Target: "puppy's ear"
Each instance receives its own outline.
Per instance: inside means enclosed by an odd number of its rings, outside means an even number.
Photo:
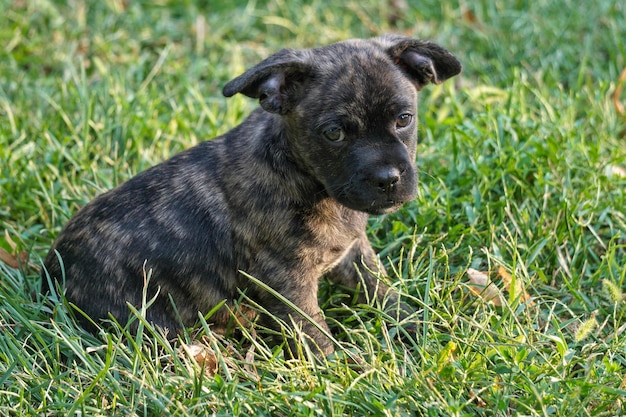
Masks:
[[[416,87],[419,90],[429,83],[439,84],[448,79],[460,73],[462,69],[462,65],[454,55],[442,47],[430,41],[413,39],[398,35],[387,35],[375,39],[387,52],[395,64],[399,66]]]
[[[312,72],[311,66],[307,64],[304,51],[284,49],[264,60],[238,77],[227,83],[223,89],[224,96],[229,97],[241,93],[252,98],[258,98],[262,108],[269,112],[281,114],[287,114],[297,103],[304,91],[303,84]]]

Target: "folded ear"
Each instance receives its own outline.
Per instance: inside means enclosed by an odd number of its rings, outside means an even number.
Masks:
[[[223,89],[224,96],[229,97],[241,93],[252,98],[258,98],[262,108],[269,112],[281,114],[287,114],[299,100],[303,91],[303,84],[306,79],[311,76],[312,68],[306,61],[304,52],[290,49],[284,49],[264,60],[238,77],[227,83]]]
[[[387,52],[394,62],[396,63],[419,90],[429,83],[439,84],[448,79],[460,73],[462,69],[462,65],[454,55],[442,47],[432,42],[423,40],[419,40],[397,35],[386,35],[375,39]]]

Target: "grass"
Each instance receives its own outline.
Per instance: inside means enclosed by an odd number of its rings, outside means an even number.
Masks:
[[[333,3],[321,1],[192,2],[154,1],[2,1],[0,47],[0,233],[0,247],[23,261],[18,269],[0,262],[0,411],[1,415],[247,415],[610,416],[626,414],[626,304],[623,292],[626,287],[626,116],[618,114],[613,98],[626,57],[626,7],[622,2],[598,0],[593,7],[574,1],[420,2],[420,7],[397,10],[384,1]],[[219,338],[201,325],[198,337],[215,357],[217,373],[205,373],[196,360],[147,326],[135,337],[120,327],[110,333],[93,336],[76,327],[61,304],[29,293],[38,289],[38,265],[57,233],[74,212],[97,194],[188,147],[226,131],[240,122],[257,103],[241,97],[225,100],[218,93],[228,79],[283,46],[308,47],[353,37],[370,37],[390,30],[436,40],[456,53],[465,65],[461,79],[423,91],[420,98],[419,196],[399,212],[370,220],[370,238],[387,263],[391,280],[418,311],[419,338],[399,340],[400,329],[370,306],[353,306],[326,282],[320,289],[328,320],[342,348],[328,361],[285,361],[280,349],[266,344],[262,335],[246,334],[241,338]],[[498,307],[469,291],[467,268],[489,272],[496,285],[505,289],[497,268],[502,267],[534,297],[525,303],[518,291],[505,292],[505,303]]]

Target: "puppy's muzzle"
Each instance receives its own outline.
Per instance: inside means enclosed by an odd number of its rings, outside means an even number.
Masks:
[[[370,168],[357,174],[346,188],[347,192],[339,200],[344,204],[351,208],[373,214],[383,214],[397,210],[402,204],[415,198],[416,194],[417,182],[414,169],[408,165],[399,167],[391,165],[374,169]]]
[[[370,186],[376,188],[381,195],[384,195],[391,199],[401,180],[402,175],[407,172],[405,168],[403,171],[395,167],[388,167],[379,170],[373,174],[371,178],[369,178]]]

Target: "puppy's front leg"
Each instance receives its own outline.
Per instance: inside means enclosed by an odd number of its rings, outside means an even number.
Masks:
[[[376,271],[386,272],[384,267],[364,234],[356,240],[349,251],[340,262],[326,276],[332,281],[353,289],[361,287],[358,295],[360,303],[366,303],[371,300],[377,300],[386,312],[400,321],[405,319],[413,313],[413,309],[400,300],[398,294],[375,276]]]
[[[334,352],[333,342],[326,336],[331,334],[318,303],[318,284],[316,279],[311,279],[304,282],[294,279],[287,279],[283,284],[281,294],[308,317],[304,317],[290,306],[278,300],[271,294],[264,292],[260,295],[261,303],[270,312],[270,317],[265,317],[265,324],[269,327],[278,330],[278,326],[274,318],[278,318],[289,326],[294,325],[302,330],[304,334],[313,341],[309,345],[315,355],[327,356]],[[299,356],[296,344],[290,341],[288,355],[295,357]]]

